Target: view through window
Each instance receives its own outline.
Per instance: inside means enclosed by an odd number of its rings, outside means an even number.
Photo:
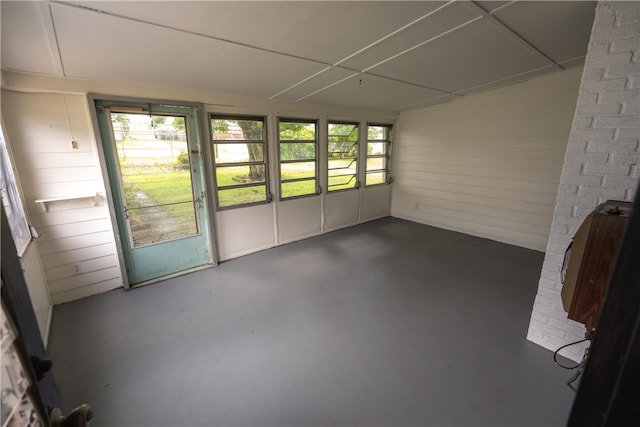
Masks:
[[[392,127],[391,125],[384,125],[368,124],[367,129],[367,150],[366,177],[365,186],[384,184],[390,182],[389,170],[390,158],[390,150]]]
[[[317,123],[313,121],[280,119],[278,131],[279,139],[280,183],[280,199],[320,194],[317,179]]]
[[[359,183],[357,178],[358,148],[358,123],[343,123],[329,122],[328,127],[327,164],[328,186],[327,190],[332,191],[359,188]]]
[[[199,232],[195,209],[195,204],[192,183],[185,117],[179,116],[111,112],[111,119],[120,172],[126,217],[129,221],[133,247],[137,247],[195,235]]]
[[[268,178],[265,118],[212,116],[210,121],[214,156],[215,174],[217,189],[217,207],[222,208],[267,202],[271,199],[268,190]]]

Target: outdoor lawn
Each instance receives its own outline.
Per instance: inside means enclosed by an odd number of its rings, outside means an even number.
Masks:
[[[192,235],[198,232],[194,195],[190,170],[184,120],[180,117],[164,116],[145,116],[134,114],[113,114],[112,119],[127,213],[135,246]],[[357,124],[335,124],[331,129],[328,165],[317,165],[316,158],[315,123],[293,122],[280,122],[279,163],[280,197],[286,198],[317,194],[318,168],[327,167],[328,192],[357,188]],[[217,188],[217,206],[222,208],[266,201],[269,197],[267,186],[269,174],[265,157],[266,144],[261,120],[213,119],[212,126],[214,136],[215,180]],[[386,182],[386,143],[376,141],[367,143],[367,165],[366,186]]]

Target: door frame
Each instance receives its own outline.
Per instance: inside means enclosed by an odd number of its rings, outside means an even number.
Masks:
[[[203,118],[206,114],[203,104],[199,103],[158,99],[104,95],[103,94],[87,93],[88,109],[90,113],[93,135],[95,140],[108,207],[110,220],[117,251],[117,255],[124,289],[132,288],[127,270],[124,245],[129,243],[121,241],[119,225],[110,180],[104,148],[104,142],[100,130],[96,106],[96,101],[108,101],[147,104],[157,104],[168,106],[195,108],[196,125],[199,135],[197,143],[201,153],[203,178],[202,183],[205,194],[205,201],[207,214],[205,219],[208,229],[208,239],[210,243],[211,259],[211,264],[193,268],[171,274],[134,285],[142,286],[197,270],[218,265],[218,259],[214,225],[213,194],[212,189],[211,166],[209,160],[211,155],[209,145],[206,140],[207,133],[203,133],[206,129],[203,124]]]

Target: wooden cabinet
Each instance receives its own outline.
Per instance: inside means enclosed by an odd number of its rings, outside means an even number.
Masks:
[[[579,228],[567,253],[563,267],[563,286],[561,292],[563,307],[568,314],[568,318],[584,324],[587,330],[587,336],[596,327],[601,306],[606,294],[607,287],[624,230],[631,208],[631,202],[615,201],[609,200],[596,208],[584,221]]]

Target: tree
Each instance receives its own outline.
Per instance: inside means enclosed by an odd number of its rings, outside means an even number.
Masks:
[[[357,124],[337,124],[333,123],[329,125],[329,133],[328,137],[329,147],[329,151],[331,154],[331,158],[352,158],[356,156],[357,152],[358,130]]]
[[[151,128],[155,129],[156,128],[160,127],[161,125],[165,124],[166,120],[166,117],[164,116],[152,116],[151,119]]]
[[[123,137],[124,138],[128,137],[130,132],[130,119],[124,114],[116,114],[113,118],[112,120],[120,123],[121,124]]]
[[[281,122],[279,130],[281,143],[280,146],[280,156],[282,160],[290,160],[311,159],[315,159],[315,127],[308,127],[308,123],[288,122]],[[293,141],[289,143],[281,141]]]
[[[174,117],[173,120],[172,125],[176,131],[181,132],[185,132],[185,121],[184,117]]]
[[[250,140],[263,141],[263,122],[256,120],[239,120],[235,123],[243,130],[243,136],[245,140]],[[255,144],[247,143],[247,148],[249,156],[249,162],[262,161],[264,155],[262,144]],[[249,174],[248,179],[254,181],[265,181],[265,169],[263,165],[254,165],[249,165]]]

